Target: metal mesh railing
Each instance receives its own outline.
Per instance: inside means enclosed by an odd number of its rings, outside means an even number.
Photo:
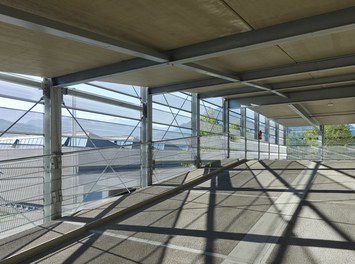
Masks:
[[[194,168],[194,165],[196,153],[196,149],[194,149],[194,141],[198,139],[195,137],[184,137],[182,138],[165,140],[155,141],[153,143],[153,182],[161,181],[161,180],[184,173],[189,171]]]
[[[344,160],[355,159],[355,145],[341,146],[340,145],[317,147],[319,146],[297,145],[287,146],[287,155],[288,159],[293,160],[301,159],[320,160],[324,160],[328,159],[333,160]]]
[[[63,214],[67,215],[82,209],[85,205],[94,201],[128,192],[133,189],[141,186],[140,167],[141,162],[140,153],[140,146],[138,143],[135,148],[128,146],[99,149],[92,149],[81,151],[75,151],[64,153],[62,160],[62,184],[63,206]]]
[[[212,135],[204,136],[200,137],[200,149],[201,161],[220,160],[224,159],[227,157],[228,141],[228,136],[224,134],[210,134]]]
[[[44,156],[37,156],[39,157],[17,159],[17,160],[0,161],[0,235],[10,232],[14,232],[29,228],[37,225],[43,223],[43,214],[44,206],[43,194],[44,172]]]

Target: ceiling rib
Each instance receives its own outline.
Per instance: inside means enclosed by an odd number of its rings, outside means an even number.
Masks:
[[[229,81],[217,78],[208,78],[210,79],[205,79],[194,81],[185,82],[166,85],[154,87],[149,89],[150,94],[155,94],[172,92],[184,90],[195,89],[195,88],[211,86],[218,85],[227,84],[231,82]]]
[[[0,4],[0,21],[5,23],[24,28],[34,31],[48,34],[70,40],[118,52],[133,56],[150,60],[162,63],[169,60],[168,56],[157,51],[135,44],[119,40],[98,34],[85,30],[55,21],[26,12]]]
[[[294,88],[299,88],[309,86],[327,84],[335,84],[341,82],[351,81],[355,81],[355,74],[346,74],[344,75],[332,76],[310,79],[302,80],[298,80],[285,82],[272,84],[267,85],[275,91],[281,90],[285,93],[285,89]],[[242,87],[244,88],[222,90],[224,91],[217,91],[206,93],[201,93],[201,98],[206,98],[215,97],[239,95],[249,94],[255,92],[260,91],[256,89],[252,90],[249,88]]]
[[[238,76],[239,79],[247,82],[256,81],[260,79],[265,79],[278,77],[286,75],[290,75],[312,71],[316,71],[353,66],[355,65],[355,55],[347,57],[342,57],[332,58],[321,60],[311,61],[295,64],[286,65],[275,68],[261,70],[259,71],[252,71],[243,73],[233,74],[233,76]],[[199,81],[195,81],[189,82],[168,85],[164,86],[156,87],[150,87],[151,93],[156,93],[155,90],[160,91],[164,91],[165,89],[170,92],[193,89],[204,87],[201,85],[199,85]],[[201,80],[204,86],[208,86],[215,85],[216,80],[213,78],[206,80]],[[279,87],[278,84],[272,84],[267,86],[272,89],[276,89],[289,88],[287,87]],[[325,77],[324,79],[319,81],[323,83],[329,78],[330,82],[332,78],[336,79],[337,77]],[[225,94],[216,95],[217,93],[212,96],[224,96],[231,95],[227,90]],[[217,83],[220,84],[224,84],[231,83],[226,80],[225,82]],[[307,83],[308,79],[303,82]],[[299,84],[303,86],[307,84]],[[316,79],[313,79],[315,83]],[[292,82],[289,83],[292,85]]]
[[[320,123],[313,117],[311,117],[311,116],[307,109],[301,104],[288,104],[289,108],[295,112],[297,114],[304,120],[312,126],[318,130],[319,133],[320,131],[320,126],[319,128]]]
[[[152,69],[158,67],[162,65],[156,62],[144,59],[138,58],[134,58],[136,59],[127,60],[96,68],[65,75],[52,78],[53,86],[58,86],[63,87],[80,83],[82,83],[84,79],[86,83],[87,82],[98,79],[98,78],[110,75],[115,74],[121,73],[126,74],[133,72],[138,72],[139,70],[143,70]]]
[[[163,54],[137,45],[120,41],[79,29],[24,12],[1,5],[0,6],[0,21],[29,29],[46,33],[93,45],[99,45],[100,47],[146,59],[159,63],[164,67],[169,60],[172,64],[192,62],[198,60],[229,54],[236,51],[248,50],[263,47],[272,46],[277,44],[315,36],[349,29],[354,27],[355,23],[355,7],[340,10],[316,16],[301,19],[252,31],[236,34],[184,47],[169,51]],[[85,82],[89,79],[95,78],[96,70],[100,71],[100,76],[111,75],[113,73],[109,66],[106,74],[104,66],[99,68],[90,70],[84,75],[82,71],[70,74],[71,78],[79,82]],[[66,75],[55,78],[63,86],[73,84],[66,81]],[[136,65],[137,70],[145,69],[145,65]],[[124,72],[117,67],[117,73]],[[244,81],[248,81],[246,78],[240,78]],[[73,76],[77,73],[78,77]],[[129,70],[133,72],[133,68]]]
[[[131,66],[128,71],[140,70],[149,67],[159,67],[159,65],[165,66],[166,63],[179,64],[186,63],[228,54],[240,50],[246,50],[270,46],[277,44],[334,32],[344,31],[354,27],[355,23],[355,7],[348,8],[324,14],[297,20],[252,31],[237,34],[216,39],[180,48],[163,53],[138,45],[111,38],[51,20],[9,7],[4,5],[0,5],[0,21],[5,23],[14,25],[36,31],[87,44],[92,45],[149,60],[157,63],[153,64],[138,63],[135,65],[130,61]],[[74,80],[74,83],[84,82],[94,78],[101,77],[112,74],[126,72],[120,68],[121,64],[117,63],[89,70],[56,77],[54,79],[56,85],[64,86],[74,84],[69,81]],[[249,81],[247,76],[241,76],[241,81]],[[252,85],[260,90],[266,87]],[[225,79],[229,77],[224,75],[218,78]],[[118,66],[114,72],[112,65]],[[285,96],[276,92],[278,96]]]
[[[355,65],[355,55],[350,55],[352,56],[332,58],[320,60],[304,62],[299,63],[295,64],[286,65],[274,68],[267,69],[256,71],[252,71],[239,74],[241,80],[248,81],[252,81],[277,77],[287,75],[310,72],[311,71],[317,71],[338,68],[353,66]]]
[[[221,79],[231,82],[241,83],[247,86],[256,88],[260,90],[268,91],[282,97],[287,98],[287,96],[280,92],[272,90],[272,89],[267,87],[255,84],[248,82],[242,81],[235,75],[220,72],[197,64],[191,63],[187,63],[185,64],[181,64],[177,66],[180,68],[187,69],[200,73],[204,74]]]
[[[230,104],[231,108],[235,108],[241,105],[259,105],[286,104],[300,103],[304,102],[321,100],[338,99],[350,97],[355,97],[355,86],[344,86],[342,87],[336,87],[303,91],[293,92],[287,93],[288,98],[281,98],[274,95],[256,96],[245,98],[230,98]]]

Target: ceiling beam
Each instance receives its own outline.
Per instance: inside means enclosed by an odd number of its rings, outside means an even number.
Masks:
[[[345,9],[310,17],[303,18],[298,20],[241,33],[224,37],[176,49],[169,52],[173,61],[180,63],[185,63],[212,58],[214,57],[227,55],[238,51],[242,51],[273,46],[281,43],[303,39],[347,30],[354,27],[355,23],[355,7],[351,7]]]
[[[48,34],[74,41],[87,44],[156,62],[156,66],[166,66],[166,62],[174,65],[187,63],[233,53],[237,51],[242,51],[271,46],[281,43],[347,30],[354,27],[355,23],[355,7],[352,7],[328,13],[271,26],[264,28],[223,37],[168,51],[163,53],[135,44],[111,38],[85,30],[81,29],[48,19],[3,5],[0,5],[0,21],[5,23]],[[82,71],[63,76],[55,77],[56,83],[63,86],[72,84],[66,80],[75,80],[75,83],[83,82],[115,73],[110,65],[121,65],[118,63],[92,69],[87,71]],[[131,68],[130,71],[145,69],[153,66],[142,63]],[[240,81],[250,81],[247,76],[241,76]],[[124,71],[117,67],[116,72],[123,73]]]
[[[269,69],[233,74],[233,76],[237,76],[241,81],[248,82],[256,81],[260,79],[266,79],[295,74],[304,73],[312,71],[316,71],[327,70],[351,66],[355,66],[355,54],[347,57],[341,57],[319,60],[287,65]],[[338,77],[336,76],[332,77],[316,78],[310,80],[294,81],[287,83],[286,82],[278,84],[268,84],[268,87],[273,90],[300,86],[322,84],[329,82],[333,82],[348,81],[352,79],[352,75],[343,75]],[[155,89],[164,90],[164,87],[168,87],[170,92],[200,88],[204,86],[198,86],[199,81],[194,81],[190,82],[181,83],[157,87],[151,87],[152,92],[153,94]],[[217,92],[206,95],[205,97],[209,97],[226,96],[234,94],[233,89],[226,90],[225,94]],[[212,84],[207,86],[211,86],[216,80],[210,77],[209,82]],[[250,89],[250,92],[258,91],[258,89]],[[227,79],[225,82],[220,84],[228,84]],[[242,91],[238,89],[237,91]]]
[[[299,104],[288,104],[289,108],[295,112],[297,114],[304,120],[320,132],[320,126],[319,128],[320,123],[315,118],[311,117],[310,113],[308,111],[303,105]]]
[[[259,89],[259,90],[268,91],[277,95],[281,97],[287,98],[287,96],[280,92],[273,90],[268,87],[248,82],[242,81],[238,78],[238,76],[214,70],[207,67],[203,66],[193,63],[185,63],[187,64],[182,64],[178,66],[178,67],[207,75],[214,77],[231,82],[240,83],[246,86],[247,86]]]
[[[287,92],[286,89],[294,88],[298,88],[317,85],[330,84],[335,84],[341,82],[351,81],[355,81],[355,74],[346,74],[344,75],[332,76],[317,78],[302,80],[297,80],[285,82],[280,83],[268,84],[268,88],[269,87],[276,91],[280,90],[284,93]],[[224,90],[205,93],[201,93],[200,96],[201,98],[222,97],[232,96],[236,96],[254,93],[261,90],[242,87],[244,88],[230,89]]]
[[[127,60],[116,63],[82,71],[52,78],[53,86],[63,87],[80,83],[92,81],[104,77],[115,74],[126,74],[143,70],[152,69],[158,67],[162,65],[156,62],[144,59],[138,58],[134,58],[136,59]]]
[[[322,100],[338,99],[350,97],[355,97],[355,86],[350,86],[334,87],[330,88],[318,89],[303,91],[285,93],[288,95],[288,98],[282,98],[274,95],[256,96],[245,98],[230,98],[230,104],[231,108],[237,108],[241,105],[251,106],[249,105],[258,106],[264,105],[287,104],[300,103],[304,102]]]
[[[180,91],[185,90],[189,90],[197,88],[204,87],[219,85],[231,83],[229,81],[217,78],[210,78],[208,79],[203,79],[195,81],[193,81],[178,83],[167,85],[159,86],[150,88],[149,91],[150,94],[154,94],[165,93]]]
[[[355,55],[349,55],[351,56],[332,58],[326,59],[313,61],[303,62],[295,64],[286,65],[278,67],[267,69],[247,72],[238,74],[242,80],[247,81],[252,81],[271,78],[288,75],[317,71],[332,69],[353,66],[355,65]]]
[[[135,44],[102,35],[86,30],[75,27],[56,21],[23,11],[4,5],[0,4],[0,22],[42,33],[44,33],[89,45],[121,53],[162,63],[168,61],[169,59],[167,55],[140,45]]]

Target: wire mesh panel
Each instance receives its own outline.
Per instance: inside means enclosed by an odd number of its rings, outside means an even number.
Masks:
[[[201,100],[200,109],[200,135],[203,136],[209,136],[215,134],[223,134],[223,109],[222,105],[216,105],[211,103],[206,100]]]
[[[184,173],[189,171],[194,168],[194,159],[196,155],[196,151],[192,146],[194,138],[190,137],[183,138],[169,140],[154,141],[153,146],[153,164],[154,168],[153,175],[153,182],[161,181],[161,180]]]
[[[192,132],[191,121],[192,117],[191,108],[192,101],[191,94],[178,92],[178,93],[153,95],[153,129],[152,133],[153,143],[152,147],[153,155],[153,182],[157,182],[167,178],[181,174],[191,170],[194,164],[194,159],[196,155],[196,151],[192,145]]]
[[[191,124],[191,95],[187,93],[175,93],[171,94],[162,94],[153,96],[153,120],[152,118],[153,126],[153,141],[159,141],[169,139],[173,139],[185,137],[188,137],[192,135]]]
[[[264,142],[259,142],[259,151],[260,153],[259,158],[262,159],[269,159],[269,144]]]
[[[327,159],[334,160],[334,159],[341,160],[355,159],[355,146],[351,144],[352,145],[342,146],[335,146],[337,145],[329,146],[324,146],[323,149],[323,159]]]
[[[222,134],[219,135],[216,134],[212,135],[203,136],[200,138],[201,152],[201,160],[204,161],[221,160],[226,158],[227,156],[227,150],[228,138],[226,135]]]
[[[0,236],[4,236],[10,232],[12,233],[21,231],[37,225],[43,223],[43,212],[44,208],[43,197],[44,167],[44,161],[43,157],[34,157],[16,161],[0,161]]]
[[[235,137],[232,134],[230,137],[230,157],[233,158],[245,158],[245,138]]]
[[[275,160],[279,158],[279,146],[275,144],[270,144],[270,158],[271,160]]]
[[[141,185],[140,172],[140,144],[134,145],[130,145],[119,147],[70,152],[63,155],[62,184],[63,206],[63,214],[67,215],[82,209],[85,205],[94,201],[117,195],[131,191]]]

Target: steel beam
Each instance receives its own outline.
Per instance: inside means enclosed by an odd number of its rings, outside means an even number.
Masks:
[[[200,80],[174,84],[166,85],[155,87],[151,87],[149,91],[152,94],[166,93],[179,91],[183,90],[187,90],[204,87],[218,85],[231,83],[229,81],[217,78],[210,78],[208,79],[204,79]]]
[[[56,21],[23,11],[4,5],[0,5],[0,21],[2,22],[34,31],[44,33],[85,44],[117,52],[158,62],[165,62],[169,60],[167,55],[151,49],[135,44],[102,35],[75,27]]]
[[[355,7],[352,7],[311,17],[308,17],[293,21],[251,31],[228,36],[180,48],[170,51],[171,56],[173,61],[180,63],[186,63],[195,61],[208,59],[214,57],[228,55],[235,52],[267,47],[273,46],[277,44],[318,36],[348,30],[355,26]]]
[[[158,67],[162,67],[162,64],[152,61],[144,59],[138,58],[128,60],[103,66],[74,73],[56,77],[52,78],[53,85],[56,86],[62,87],[90,81],[96,80],[100,78],[115,74],[115,75],[120,74],[126,74],[134,72],[138,72],[142,70],[152,69]]]
[[[188,63],[186,64],[182,64],[178,65],[179,68],[186,69],[199,73],[207,75],[214,77],[231,82],[234,82],[243,84],[250,87],[256,88],[260,90],[269,91],[279,96],[284,97],[288,97],[280,92],[276,91],[275,91],[265,86],[263,86],[244,81],[241,81],[238,76],[235,75],[222,72],[203,66],[193,63]]]
[[[316,78],[303,80],[298,80],[279,83],[271,84],[273,83],[267,85],[275,91],[281,90],[284,94],[286,92],[285,89],[294,88],[304,87],[309,86],[327,84],[334,84],[340,82],[355,81],[355,74],[348,74],[344,75]],[[258,89],[252,89],[248,87],[244,87],[242,88],[234,89],[230,89],[222,91],[218,91],[206,93],[201,93],[199,97],[203,98],[220,97],[224,96],[228,96],[248,94],[261,91]]]
[[[238,51],[242,51],[271,46],[281,43],[305,38],[309,38],[320,35],[347,30],[354,27],[355,21],[353,14],[355,11],[355,7],[351,7],[346,9],[293,21],[256,30],[237,34],[216,39],[172,50],[166,52],[167,55],[154,52],[155,51],[144,51],[139,57],[157,62],[154,66],[159,67],[166,66],[166,63],[177,66],[183,64],[205,59],[229,54]],[[73,79],[77,82],[84,82],[100,75],[100,77],[107,75],[114,74],[115,70],[107,66],[69,75],[69,79]],[[131,68],[130,71],[141,70],[154,65],[137,64],[136,66]],[[66,76],[61,76],[62,81],[56,82],[56,77],[54,85],[67,85],[71,82],[66,82]],[[248,76],[243,76],[242,81],[249,81]],[[123,72],[119,67],[115,67],[118,73]],[[101,74],[96,74],[97,70]],[[153,53],[153,56],[147,56]]]
[[[288,104],[289,108],[291,109],[297,114],[304,120],[319,131],[320,132],[320,124],[313,116],[312,118],[310,114],[308,111],[303,105],[299,104]]]
[[[251,97],[245,98],[240,98],[230,99],[230,108],[237,108],[241,105],[255,105],[259,106],[262,105],[285,104],[302,103],[302,102],[322,100],[337,99],[352,97],[355,97],[355,86],[340,86],[330,88],[318,89],[288,93],[287,92],[288,98],[282,98],[274,95],[258,96]]]
[[[294,64],[286,65],[274,68],[267,69],[247,72],[238,74],[243,81],[253,81],[261,79],[265,79],[288,75],[303,73],[314,71],[327,70],[337,68],[347,67],[355,65],[355,55],[350,55],[352,56],[332,58],[321,60],[311,61]]]
[[[350,55],[352,56],[344,57],[332,58],[319,61],[311,61],[295,64],[286,65],[274,68],[235,74],[241,81],[249,82],[261,79],[268,79],[286,75],[290,75],[312,71],[327,70],[344,67],[355,66],[355,55]],[[344,81],[350,81],[355,79],[355,74],[348,74],[346,75],[335,76],[293,81],[273,84],[268,84],[267,88],[276,92],[280,89],[292,88],[295,87],[312,85],[341,82]],[[251,87],[244,87],[246,88],[230,89],[223,91],[219,91],[200,94],[201,98],[225,96],[236,94],[235,92],[242,93],[247,93],[260,91],[260,89],[254,89]],[[169,85],[159,87],[159,90],[164,90],[165,87],[168,87],[169,91],[176,91],[193,89],[203,87],[205,80],[198,80],[200,81],[187,82],[179,84]],[[219,79],[215,78],[209,78],[206,86],[229,83],[231,82],[226,80],[222,83],[213,84]],[[152,87],[152,91],[157,88]]]

